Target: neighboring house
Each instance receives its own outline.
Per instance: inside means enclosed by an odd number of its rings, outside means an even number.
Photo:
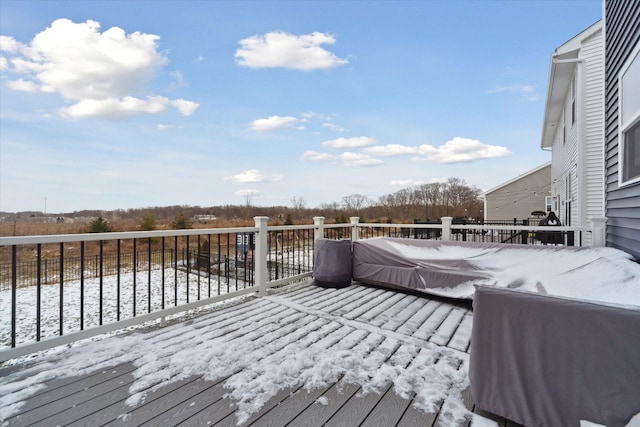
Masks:
[[[550,195],[551,169],[551,161],[489,190],[484,193],[484,220],[507,220],[516,219],[521,220],[530,218],[532,212],[537,211],[547,212],[554,209]]]
[[[564,226],[591,226],[591,218],[604,216],[604,165],[603,152],[604,130],[604,43],[603,22],[599,21],[556,49],[551,59],[541,143],[541,149],[552,151],[551,180],[551,195],[556,204],[554,210]]]
[[[604,10],[606,47],[605,56],[605,130],[605,189],[607,226],[606,233],[606,244],[626,251],[640,260],[640,2],[625,0],[604,0]]]

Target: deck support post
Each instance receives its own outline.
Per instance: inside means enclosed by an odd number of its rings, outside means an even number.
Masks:
[[[443,217],[441,218],[442,224],[442,235],[441,240],[444,241],[450,241],[451,239],[451,227],[453,218],[446,216],[448,217]]]
[[[595,217],[591,219],[592,226],[591,247],[606,247],[606,225],[607,217]]]
[[[264,216],[254,216],[255,227],[259,229],[256,233],[255,240],[255,250],[254,254],[255,258],[255,285],[259,287],[258,296],[261,297],[266,296],[268,276],[267,262],[268,248],[268,235],[267,226],[269,217]]]
[[[350,217],[351,231],[351,241],[353,242],[358,240],[358,229],[359,217]]]
[[[313,217],[314,223],[314,242],[320,239],[324,238],[324,223],[325,217],[321,216],[316,216],[318,217]]]

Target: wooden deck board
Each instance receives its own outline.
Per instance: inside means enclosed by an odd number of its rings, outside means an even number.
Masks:
[[[268,358],[278,356],[292,339],[302,348],[316,351],[353,350],[366,355],[364,361],[379,366],[409,366],[417,360],[426,361],[419,354],[407,361],[408,347],[387,337],[404,337],[411,343],[422,341],[431,345],[446,346],[463,353],[469,351],[472,317],[469,305],[377,288],[354,285],[344,289],[326,289],[313,286],[292,287],[290,291],[280,291],[275,299],[263,298],[209,313],[188,322],[190,329],[162,328],[151,330],[143,337],[150,343],[162,343],[162,355],[172,355],[185,348],[185,343],[205,344],[214,348],[234,340],[252,340],[256,346],[269,348]],[[8,426],[45,425],[172,426],[237,425],[238,406],[224,386],[231,372],[213,382],[197,375],[171,382],[145,385],[146,397],[133,406],[127,405],[136,376],[152,371],[170,378],[173,374],[168,363],[144,356],[135,362],[114,362],[114,366],[96,365],[95,371],[80,376],[42,381],[46,386],[33,394],[19,411],[7,420]],[[259,411],[251,414],[243,426],[394,426],[431,426],[437,423],[438,413],[430,414],[416,408],[412,401],[396,394],[391,383],[380,390],[366,392],[344,379],[309,390],[300,384],[281,389],[264,404]],[[34,362],[24,366],[1,369],[0,374],[19,378],[29,378],[48,366]],[[464,402],[470,410],[474,410],[470,393],[465,391]],[[297,329],[300,322],[309,326],[305,332]],[[272,321],[263,323],[255,320],[268,316]],[[505,420],[497,419],[503,425],[507,425]]]

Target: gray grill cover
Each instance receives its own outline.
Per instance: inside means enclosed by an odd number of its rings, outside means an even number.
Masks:
[[[314,269],[313,274],[315,282],[318,286],[337,287],[344,287],[349,286],[352,280],[352,252],[350,240],[334,240],[320,239],[315,242],[314,255]]]
[[[612,427],[625,426],[632,416],[640,412],[640,310],[630,309],[500,288],[478,287],[475,293],[469,375],[474,403],[480,408],[528,426],[579,426],[581,419]]]

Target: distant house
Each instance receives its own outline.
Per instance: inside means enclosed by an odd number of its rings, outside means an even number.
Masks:
[[[547,212],[554,209],[550,193],[551,171],[551,162],[549,162],[489,190],[484,193],[484,220],[507,220],[516,219],[521,220],[530,218],[533,211]]]
[[[604,42],[602,21],[598,21],[556,49],[551,58],[541,143],[541,149],[552,151],[551,178],[551,195],[555,204],[554,208],[563,225],[574,226],[591,226],[590,219],[604,216],[604,158],[603,154],[604,126]]]
[[[605,0],[604,9],[606,49],[605,54],[605,137],[604,141],[605,165],[605,212],[607,219],[606,244],[623,250],[640,259],[640,2],[624,0]]]
[[[201,223],[206,223],[210,222],[218,220],[216,219],[218,218],[214,215],[209,215],[211,214],[206,215],[202,214],[203,215],[195,215],[193,219],[198,222]]]

